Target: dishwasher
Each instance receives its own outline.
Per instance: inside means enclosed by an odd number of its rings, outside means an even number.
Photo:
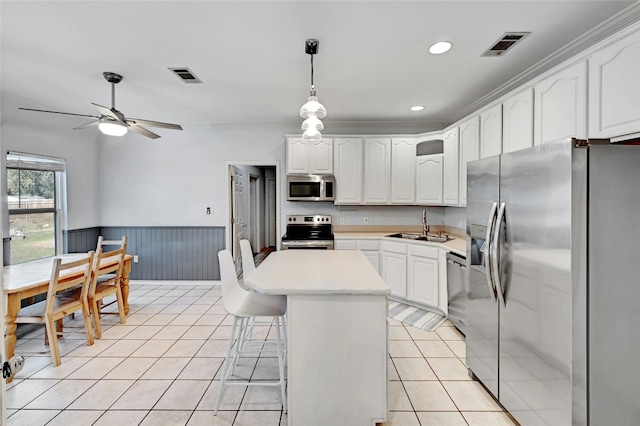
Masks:
[[[448,318],[460,332],[466,335],[466,329],[465,325],[466,321],[466,257],[450,252],[447,255],[447,279],[448,301]]]

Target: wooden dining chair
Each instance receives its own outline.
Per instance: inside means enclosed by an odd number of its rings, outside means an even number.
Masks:
[[[99,236],[97,242],[96,253],[98,249],[103,248],[103,252],[105,246],[110,247],[117,247],[122,248],[126,250],[127,244],[128,241],[127,236],[123,236],[120,240],[106,240],[103,236]]]
[[[86,257],[75,261],[62,263],[62,258],[54,258],[52,272],[48,288],[46,300],[21,309],[15,321],[17,323],[45,323],[46,334],[49,345],[53,365],[58,367],[61,363],[61,359],[58,338],[60,332],[55,329],[57,321],[76,311],[82,311],[87,341],[89,345],[94,345],[94,337],[90,317],[90,310],[88,300],[89,288],[92,282],[91,275],[95,252],[90,251]],[[60,298],[55,296],[59,293],[63,293],[67,296]],[[80,291],[70,291],[75,288]]]
[[[92,278],[88,296],[91,313],[93,320],[97,339],[102,337],[101,325],[100,321],[103,314],[115,314],[115,312],[105,312],[104,308],[114,303],[117,303],[118,310],[117,314],[119,315],[121,324],[126,324],[126,319],[124,308],[124,302],[121,285],[121,279],[124,267],[124,259],[126,247],[126,242],[120,249],[104,252],[101,247],[98,249],[94,258]],[[103,302],[104,298],[115,295],[115,300],[105,304]],[[127,238],[123,236],[123,241]]]

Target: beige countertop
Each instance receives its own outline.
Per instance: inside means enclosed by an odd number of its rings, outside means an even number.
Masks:
[[[376,230],[367,231],[363,230],[353,231],[336,231],[334,228],[334,237],[336,240],[355,239],[377,239],[400,242],[405,242],[409,244],[424,245],[439,247],[463,256],[466,256],[466,236],[452,233],[449,234],[455,239],[443,243],[406,239],[402,239],[386,236],[391,234],[406,231],[390,230],[386,231]]]

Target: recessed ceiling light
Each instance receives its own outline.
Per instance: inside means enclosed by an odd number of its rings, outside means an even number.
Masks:
[[[424,106],[420,105],[415,105],[417,106],[413,106],[409,109],[412,111],[420,111],[424,109]]]
[[[442,42],[438,42],[432,45],[429,49],[430,53],[435,55],[444,53],[450,50],[452,46],[452,42],[443,41]]]

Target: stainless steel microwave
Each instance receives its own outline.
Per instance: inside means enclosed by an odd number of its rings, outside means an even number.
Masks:
[[[335,197],[335,179],[333,175],[287,175],[287,201],[333,201]]]

